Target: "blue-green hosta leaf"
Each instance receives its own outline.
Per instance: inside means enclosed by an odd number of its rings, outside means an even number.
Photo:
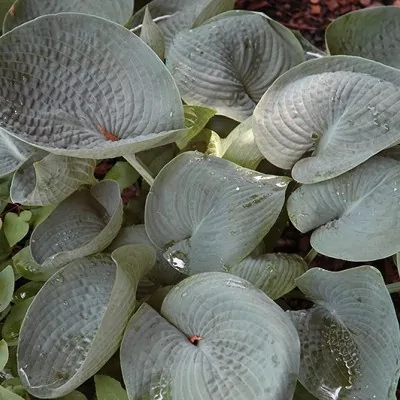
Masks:
[[[28,160],[30,156],[34,153],[35,149],[25,143],[18,140],[12,136],[8,134],[4,129],[0,129],[0,177],[3,177],[17,170],[22,164]]]
[[[334,179],[309,185],[303,185],[291,194],[288,200],[287,207],[289,216],[294,226],[303,233],[315,229],[311,236],[311,245],[318,252],[333,258],[356,261],[367,261],[384,258],[392,255],[400,250],[400,244],[398,239],[400,235],[400,162],[387,158],[376,156],[352,170]]]
[[[12,266],[10,265],[0,271],[0,312],[4,311],[8,306],[11,302],[14,290],[14,280],[15,278]],[[0,368],[0,372],[1,370],[3,368]]]
[[[10,190],[10,197],[12,202],[30,206],[45,206],[59,203],[78,189],[82,184],[93,184],[96,182],[93,174],[96,166],[96,161],[91,159],[82,159],[52,154],[49,154],[41,159],[31,163],[27,163],[14,174]]]
[[[306,296],[313,300],[315,305],[312,309],[293,312],[291,314],[300,335],[302,351],[299,381],[320,400],[338,399],[343,400],[394,400],[396,389],[400,374],[400,331],[392,301],[379,271],[370,266],[363,266],[340,272],[331,272],[317,268],[312,268],[297,280],[297,284]]]
[[[263,400],[267,399],[284,400],[292,398],[299,368],[299,340],[295,330],[287,315],[268,297],[245,280],[225,273],[202,273],[186,279],[173,288],[166,296],[159,314],[146,304],[142,305],[129,322],[121,347],[121,367],[129,399],[214,400]]]
[[[16,274],[20,275],[26,279],[33,281],[45,281],[58,269],[50,267],[44,267],[34,261],[32,257],[30,246],[27,246],[14,255],[12,259],[14,268]]]
[[[126,392],[118,381],[108,376],[104,375],[95,375],[94,378],[96,390],[96,396],[97,400],[128,400]]]
[[[222,140],[223,154],[223,158],[233,162],[243,167],[251,169],[256,169],[258,165],[264,157],[261,153],[256,144],[252,128],[252,117],[249,117],[235,128],[227,137],[228,138]]]
[[[0,387],[0,400],[23,400],[25,399],[16,394],[8,390],[1,386]]]
[[[49,217],[33,231],[30,240],[30,245],[32,256],[35,262],[45,267],[57,267],[65,264],[72,260],[102,251],[110,244],[117,234],[121,226],[123,217],[123,208],[118,183],[110,180],[104,180],[91,187],[91,189],[84,188],[74,193],[58,205]]]
[[[335,55],[340,54],[357,56],[377,61],[391,66],[396,68],[400,68],[400,62],[398,38],[400,31],[400,9],[397,7],[375,7],[373,8],[359,10],[349,13],[338,18],[327,27],[326,34],[326,42],[327,48],[330,54]]]
[[[24,209],[19,215],[15,213],[11,212],[6,213],[4,220],[4,233],[6,238],[8,242],[11,247],[15,245],[27,235],[29,230],[29,222],[32,215],[30,211]]]
[[[398,111],[400,103],[400,71],[373,61],[351,56],[332,56],[308,61],[294,68],[275,81],[265,94],[254,112],[253,129],[258,147],[268,161],[283,169],[293,168],[292,177],[300,183],[314,183],[338,176],[360,164],[379,152],[397,143],[400,139],[400,115]],[[305,153],[314,150],[312,156],[304,158]]]
[[[163,256],[163,251],[155,246],[150,240],[146,232],[145,225],[132,225],[121,229],[117,236],[106,251],[112,251],[122,246],[130,244],[140,244],[152,246],[156,252],[156,263],[146,278],[148,279],[156,285],[173,285],[177,283],[186,276],[173,268]]]
[[[228,268],[228,272],[247,280],[259,289],[265,292],[270,298],[274,300],[286,294],[296,287],[295,280],[307,271],[308,267],[303,258],[295,254],[288,254],[278,253],[274,254],[250,255],[245,258],[239,263]]]
[[[14,4],[11,10],[6,16],[3,22],[3,34],[23,23],[44,15],[71,12],[81,13],[95,15],[123,25],[129,20],[133,12],[134,0],[44,0],[17,0]]]
[[[303,61],[303,50],[291,31],[278,23],[258,13],[241,11],[230,11],[217,16],[209,20],[204,24],[192,30],[182,32],[175,37],[168,54],[166,64],[175,79],[183,100],[187,103],[201,105],[214,108],[221,114],[237,120],[242,121],[251,115],[256,105],[267,89],[277,77],[287,70]]]
[[[135,14],[132,19],[132,26],[134,31],[138,30],[141,26],[147,8],[164,35],[166,51],[168,51],[172,41],[177,34],[181,31],[186,31],[193,26],[199,16],[204,12],[202,19],[216,15],[214,14],[224,10],[218,7],[227,0],[171,0],[167,1],[161,0],[153,0]]]
[[[64,155],[98,159],[130,154],[176,140],[185,132],[184,125],[183,108],[177,88],[172,77],[162,62],[144,42],[120,25],[91,15],[68,13],[61,13],[37,18],[14,29],[0,38],[0,53],[5,55],[0,62],[0,126],[19,139],[53,153]]]
[[[7,363],[9,356],[9,354],[7,342],[3,339],[1,340],[0,341],[0,372],[3,370]]]
[[[225,12],[233,10],[235,6],[235,0],[209,0],[204,7],[190,28],[195,28],[203,24],[208,20],[216,16]]]
[[[18,346],[18,358],[19,374],[23,384],[30,393],[40,398],[59,397],[70,392],[99,370],[118,348],[125,327],[135,307],[136,287],[141,277],[149,271],[155,260],[155,251],[146,245],[122,246],[110,255],[99,254],[73,261],[58,271],[45,284],[30,307],[22,326]]]
[[[285,191],[290,178],[266,175],[240,167],[229,161],[195,152],[187,152],[180,155],[166,165],[156,178],[146,201],[145,224],[148,235],[152,242],[161,249],[165,250],[164,257],[179,271],[188,274],[210,271],[223,271],[227,266],[239,262],[254,249],[274,224],[281,210],[285,200]]]
[[[146,7],[143,23],[141,28],[140,37],[159,57],[162,60],[164,60],[165,54],[165,43],[164,36],[161,30],[155,22],[154,22],[148,9],[148,7]]]

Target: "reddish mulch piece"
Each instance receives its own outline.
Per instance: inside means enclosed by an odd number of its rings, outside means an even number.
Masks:
[[[275,20],[292,29],[298,30],[310,41],[319,48],[324,49],[324,32],[329,23],[341,15],[359,9],[374,6],[391,5],[400,6],[400,0],[388,0],[384,1],[368,0],[270,0],[266,1],[258,0],[236,0],[236,7],[239,8],[263,12]]]

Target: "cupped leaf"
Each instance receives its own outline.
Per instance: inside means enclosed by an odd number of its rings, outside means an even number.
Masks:
[[[228,268],[227,272],[245,279],[264,292],[272,299],[274,300],[286,294],[296,287],[295,280],[307,271],[308,266],[304,260],[299,256],[295,254],[288,254],[279,253],[275,254],[250,255],[245,258],[239,263]]]
[[[50,267],[44,267],[34,261],[32,257],[30,246],[27,246],[14,255],[12,259],[14,268],[16,274],[20,275],[26,279],[33,281],[45,281],[58,269]]]
[[[377,61],[391,66],[396,68],[400,68],[400,58],[398,44],[398,36],[400,32],[400,9],[397,7],[389,7],[375,7],[351,12],[338,18],[331,23],[328,27],[325,34],[327,48],[330,54],[335,55],[340,54],[357,56]]]
[[[164,257],[179,271],[188,274],[210,271],[223,271],[227,266],[239,262],[254,249],[274,224],[281,210],[285,200],[285,191],[290,178],[266,175],[240,167],[229,161],[195,152],[187,152],[180,155],[166,165],[156,178],[146,201],[145,216],[145,225],[149,237],[155,245],[165,250]]]
[[[32,215],[30,211],[24,210],[18,214],[11,212],[6,213],[4,220],[4,233],[10,246],[13,246],[25,237],[28,233],[29,229],[29,225],[28,223]]]
[[[204,399],[245,400],[251,399],[258,400],[264,399],[285,400],[292,398],[299,367],[299,340],[295,330],[288,317],[273,301],[246,281],[232,275],[221,273],[204,273],[186,279],[168,293],[161,308],[161,316],[145,303],[133,316],[124,335],[121,348],[121,366],[129,399],[160,398],[194,400]]]
[[[0,124],[6,131],[20,139],[50,152],[63,155],[97,159],[133,153],[178,139],[185,131],[182,104],[174,80],[162,62],[144,42],[120,25],[91,15],[68,13],[61,13],[37,18],[14,29],[0,38],[0,52],[5,55],[0,63],[0,107]]]
[[[9,354],[7,342],[3,339],[1,340],[0,341],[0,371],[2,371],[6,365],[9,357]]]
[[[128,400],[126,392],[118,381],[108,376],[102,375],[95,375],[94,378],[96,390],[96,394],[97,400]]]
[[[43,158],[31,163],[27,163],[14,174],[10,190],[10,197],[12,202],[30,206],[45,206],[59,203],[73,193],[83,184],[93,184],[96,182],[93,175],[96,164],[95,160],[87,159],[82,159],[64,156],[49,154]]]
[[[153,20],[147,6],[146,8],[143,23],[140,34],[140,38],[158,55],[161,60],[164,60],[165,52],[165,43],[164,36],[161,30]]]
[[[3,312],[9,305],[12,299],[13,294],[14,290],[14,280],[15,278],[12,266],[10,265],[0,271],[0,312]],[[3,368],[0,368],[0,372],[1,370]]]
[[[397,108],[400,103],[400,71],[376,62],[356,57],[343,56],[321,58],[305,62],[286,73],[269,88],[256,108],[253,121],[253,129],[258,147],[268,161],[283,169],[292,169],[292,175],[295,180],[302,183],[312,183],[329,179],[338,176],[362,163],[385,148],[392,146],[400,140],[400,113]],[[314,149],[312,156],[302,158],[305,154]]]
[[[123,209],[118,183],[110,180],[100,182],[89,189],[85,187],[74,193],[58,205],[49,217],[33,231],[30,240],[30,245],[32,256],[35,262],[45,267],[57,267],[65,264],[72,260],[102,251],[110,244],[117,234],[121,226],[123,217]]]
[[[61,269],[48,280],[34,300],[22,325],[18,347],[18,358],[19,374],[22,382],[29,392],[39,398],[58,397],[70,392],[99,370],[118,348],[123,332],[136,303],[135,297],[137,285],[140,279],[153,266],[155,259],[154,251],[148,246],[136,245],[122,247],[114,251],[111,256],[104,254],[99,254],[73,261]]]
[[[240,121],[244,120],[251,115],[256,105],[266,90],[279,75],[303,61],[303,50],[291,31],[278,23],[258,13],[241,11],[232,11],[218,15],[197,28],[179,33],[172,44],[167,57],[166,65],[171,72],[177,84],[183,100],[187,103],[200,105],[215,108],[219,113]]]
[[[0,177],[3,177],[17,170],[23,163],[27,161],[34,152],[35,151],[32,147],[8,134],[4,129],[0,129]]]
[[[81,13],[95,15],[123,25],[128,22],[133,12],[134,4],[134,0],[71,0],[67,1],[61,0],[17,0],[7,14],[3,22],[3,34],[23,23],[44,15],[71,12]]]
[[[301,343],[301,363],[299,379],[306,389],[320,399],[364,400],[369,399],[396,399],[395,393],[400,374],[400,331],[392,301],[379,271],[372,266],[363,266],[340,272],[331,272],[317,268],[312,268],[297,280],[297,284],[306,296],[315,302],[315,306],[309,310],[290,312],[299,332]]]
[[[303,233],[318,228],[311,234],[311,245],[318,252],[333,258],[356,261],[367,261],[384,258],[400,251],[400,246],[398,238],[400,234],[400,162],[387,158],[376,156],[354,169],[334,179],[309,185],[303,185],[292,193],[288,200],[287,207],[289,216],[294,226]]]

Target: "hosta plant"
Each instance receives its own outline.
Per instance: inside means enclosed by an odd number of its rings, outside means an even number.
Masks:
[[[260,13],[235,10],[233,0],[156,0],[134,4],[133,0],[60,1],[18,0],[0,2],[3,19],[0,54],[0,399],[129,400],[395,400],[400,371],[400,331],[391,293],[399,291],[398,276],[390,281],[376,268],[397,262],[400,251],[400,115],[399,8],[383,7],[351,13],[333,22],[326,31],[326,53],[314,48],[301,36]],[[347,268],[332,271],[332,258],[341,261]],[[297,240],[296,252],[281,244]]]

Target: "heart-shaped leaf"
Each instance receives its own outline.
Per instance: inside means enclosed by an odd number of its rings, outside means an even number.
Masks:
[[[29,229],[29,225],[28,223],[32,215],[30,211],[24,209],[19,215],[15,213],[11,212],[6,213],[4,220],[4,233],[10,246],[13,246],[25,237],[28,233]]]
[[[285,400],[292,398],[299,368],[299,339],[287,315],[269,298],[246,281],[232,275],[221,273],[204,273],[186,279],[173,288],[166,296],[159,314],[146,304],[142,305],[129,322],[121,347],[121,367],[129,399],[153,399],[160,398],[194,400],[202,399],[229,400],[259,400],[264,399]]]
[[[303,50],[291,31],[278,23],[258,13],[241,11],[232,11],[218,15],[197,28],[179,33],[172,44],[167,57],[166,65],[171,72],[177,84],[183,100],[187,103],[201,105],[214,108],[220,113],[236,120],[242,121],[251,115],[256,105],[266,90],[279,75],[303,61]]]
[[[274,224],[281,210],[285,200],[285,191],[290,178],[267,175],[240,167],[229,161],[195,152],[186,152],[175,158],[163,168],[156,178],[146,201],[145,224],[148,235],[152,242],[160,248],[166,250],[164,256],[178,271],[188,274],[210,271],[223,271],[227,266],[239,262],[254,249]]]
[[[376,62],[356,57],[344,56],[333,56],[308,61],[294,68],[275,81],[265,94],[254,112],[253,129],[258,147],[268,161],[283,169],[292,169],[292,175],[295,180],[302,183],[314,183],[338,176],[362,163],[385,148],[392,146],[400,140],[400,114],[397,109],[400,102],[400,71]],[[302,158],[305,154],[314,149],[313,156]]]
[[[227,269],[229,273],[245,279],[264,292],[272,299],[274,300],[286,294],[296,287],[295,280],[308,270],[307,264],[299,255],[293,254],[288,254],[278,253],[274,254],[250,255],[245,258],[239,263],[232,266]]]
[[[358,56],[374,60],[391,66],[396,68],[400,68],[400,61],[398,43],[398,36],[400,32],[400,9],[397,7],[375,7],[351,12],[336,19],[329,25],[326,31],[326,43],[329,53],[333,55],[341,54]]]
[[[14,4],[10,12],[8,12],[3,22],[3,34],[23,23],[44,15],[71,12],[95,15],[118,23],[124,25],[130,18],[133,12],[134,0],[72,0],[67,1],[61,0],[17,0]]]
[[[20,139],[50,152],[63,155],[98,159],[134,153],[148,148],[175,141],[185,132],[182,104],[174,80],[162,62],[144,42],[120,25],[91,15],[67,13],[47,15],[24,24],[2,36],[0,40],[0,52],[8,55],[0,61],[0,125],[10,133]]]
[[[16,139],[10,135],[2,129],[0,129],[0,177],[3,177],[17,170],[24,162],[28,160],[30,156],[34,153],[35,149],[28,145]]]
[[[118,348],[123,332],[136,303],[135,297],[137,284],[142,276],[154,265],[155,253],[150,247],[141,245],[120,247],[110,255],[99,254],[73,261],[61,269],[48,280],[35,298],[22,325],[17,356],[21,381],[30,393],[38,397],[59,397],[70,392],[99,370]]]
[[[400,199],[400,162],[387,158],[376,156],[352,170],[334,179],[309,185],[303,185],[291,194],[288,200],[287,207],[289,216],[294,226],[303,233],[316,228],[311,237],[311,245],[318,252],[334,258],[356,261],[367,261],[384,258],[400,251]]]
[[[161,30],[153,20],[147,6],[146,8],[143,23],[141,28],[140,37],[159,57],[162,60],[164,60],[165,54],[165,43],[164,36]]]
[[[297,284],[306,296],[315,302],[315,306],[309,310],[298,311],[290,313],[299,333],[301,341],[301,363],[299,380],[307,389],[319,399],[344,399],[365,400],[394,399],[400,374],[400,333],[397,318],[392,301],[379,271],[370,266],[363,266],[340,272],[331,272],[317,268],[312,268],[297,280]]]
[[[108,376],[102,375],[95,375],[94,378],[96,390],[96,396],[97,400],[128,400],[126,392],[118,381]]]
[[[121,226],[123,217],[123,207],[117,182],[109,180],[99,182],[90,189],[84,188],[74,193],[57,206],[50,216],[41,224],[35,228],[31,236],[30,243],[33,260],[44,267],[58,267],[78,258],[99,252],[106,248],[116,236]]]
[[[0,271],[0,313],[6,309],[9,305],[12,299],[13,294],[14,290],[14,280],[15,278],[12,266],[10,265]],[[0,372],[2,369],[0,367]]]
[[[7,342],[3,339],[1,340],[0,341],[0,371],[2,371],[6,365],[9,357],[9,354]]]
[[[27,163],[14,174],[10,190],[10,195],[12,202],[32,206],[45,206],[59,203],[73,193],[83,184],[93,184],[96,182],[93,175],[96,164],[95,160],[87,159],[80,159],[71,157],[49,154],[43,158],[31,163]]]

